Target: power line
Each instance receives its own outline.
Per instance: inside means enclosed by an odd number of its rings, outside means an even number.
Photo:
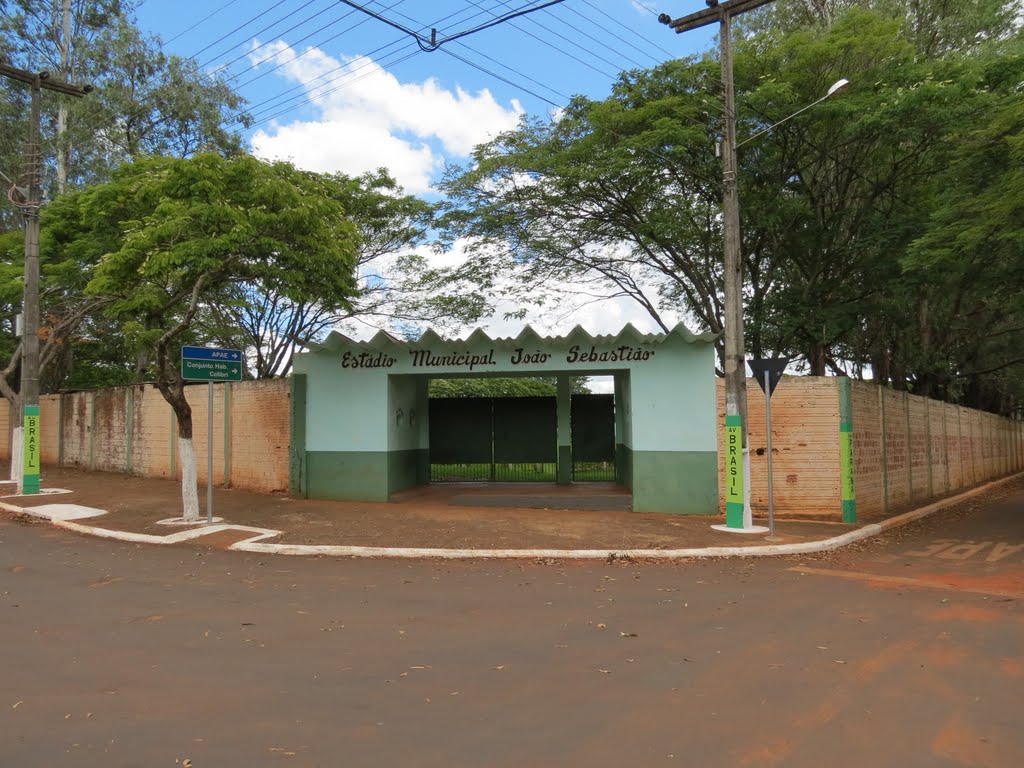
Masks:
[[[251,35],[247,36],[253,38],[267,31],[279,23],[289,18],[305,8],[313,4],[317,0],[307,0],[302,5],[269,24]],[[242,43],[231,45],[226,52],[215,56],[200,65],[201,70],[216,61],[216,60]],[[326,8],[320,12],[326,12]],[[282,3],[287,0],[281,0]]]
[[[514,23],[509,23],[513,28],[549,47],[561,54],[569,57],[586,67],[609,79],[614,79],[615,75],[604,71],[601,69],[548,41]],[[475,0],[468,1],[480,9],[480,3]]]
[[[443,52],[472,67],[514,87],[518,88],[540,100],[558,109],[562,109],[561,105],[533,91],[475,63],[446,48],[441,48]]]
[[[304,101],[262,119],[253,123],[253,126],[260,125],[275,119],[294,110],[298,107],[310,103],[366,78],[375,73],[375,69],[351,80],[341,84],[333,88],[310,97]],[[395,61],[389,62],[387,66],[395,66],[421,53],[421,51],[417,50],[409,53]],[[377,62],[378,66],[385,68]]]
[[[381,22],[393,27],[414,38],[421,50],[431,52],[436,50],[446,43],[474,34],[515,18],[562,3],[565,0],[551,0],[541,5],[532,5],[528,7],[522,7],[494,20],[470,29],[450,35],[441,39],[437,39],[437,29],[432,27],[430,39],[393,21],[350,0],[338,0],[341,2],[371,16]]]
[[[582,29],[552,13],[551,12],[550,17],[590,40],[607,49],[608,47],[604,41],[600,40]],[[619,50],[617,54],[624,59],[637,67],[644,68],[644,65]],[[587,18],[573,9],[569,6],[565,6],[578,15],[585,19]],[[554,34],[559,34],[549,28],[548,29]],[[611,62],[607,62],[613,66],[618,66]],[[540,24],[539,21],[534,23]],[[640,51],[646,55],[650,55]]]
[[[473,53],[504,68],[525,79],[548,90],[566,101],[570,100],[571,97],[546,84],[527,75],[521,71],[501,62],[461,41],[458,44]]]
[[[652,40],[641,34],[625,24],[594,4],[591,0],[583,0],[581,1],[593,10],[634,35],[649,45],[657,49],[669,57],[676,58],[675,54],[668,51]],[[643,50],[616,35],[612,35],[618,39],[637,50]],[[579,15],[583,15],[570,6],[565,6]],[[650,54],[646,54],[656,61],[659,60]]]
[[[335,8],[330,5],[303,19],[289,28],[280,32],[275,32],[272,37],[281,37]],[[244,52],[227,62],[220,65],[222,69],[226,69],[236,62],[252,55],[257,51],[270,44],[270,39],[252,49]],[[296,43],[301,42],[311,36],[342,20],[353,13],[350,12],[332,20]],[[249,36],[254,39],[278,22],[273,23],[266,28]],[[283,21],[287,16],[279,20]]]
[[[311,47],[297,55],[288,62],[283,62],[261,73],[238,85],[238,89],[244,87],[276,71],[291,61],[306,55],[315,48]],[[335,40],[344,35],[369,22],[370,18],[366,18],[315,44],[317,48]],[[347,18],[357,13],[353,10],[349,10],[346,14],[327,25],[288,45],[292,48],[304,42],[314,35],[330,26]],[[236,74],[235,77],[240,77],[278,56],[279,52],[252,64],[247,68]],[[401,4],[406,0],[398,0],[386,9],[389,10]]]
[[[227,0],[229,1],[209,14],[163,43],[165,45],[169,44],[173,42],[202,24],[238,1],[239,0]],[[138,8],[144,4],[145,0],[136,7]]]
[[[305,88],[315,82],[333,73],[347,68],[349,64],[342,64],[337,67],[314,78],[308,81],[301,82],[270,98],[251,106],[254,110],[265,112],[269,110],[260,110],[258,108],[279,100],[284,96],[291,92]],[[401,43],[404,38],[399,37],[362,56],[368,58],[379,52],[392,47]],[[436,25],[453,18],[462,15],[467,9],[461,9],[451,13],[432,23]],[[330,81],[317,87],[327,86],[331,84],[339,81],[351,74],[351,72],[343,72]],[[304,55],[309,51],[298,54],[288,61],[282,63],[270,70],[272,72]],[[404,2],[406,0],[399,0],[384,10],[391,10]],[[468,21],[484,14],[478,12],[469,16],[464,20]],[[370,20],[368,17],[365,21],[356,24],[349,28],[349,31]],[[316,98],[306,100],[294,106],[301,106]],[[242,85],[250,83],[262,76],[261,75],[256,78],[253,78]],[[301,97],[301,93],[300,95],[285,101],[293,101]],[[369,65],[364,64],[357,68],[355,71]]]
[[[196,60],[198,56],[242,29],[248,26],[286,2],[288,0],[278,0],[274,4],[259,13],[223,35],[219,38],[206,46],[187,58],[192,60]]]
[[[614,62],[600,55],[560,33],[531,18],[526,20],[537,26],[565,42],[589,54],[599,60],[612,67],[616,71],[613,73],[601,72],[604,76],[614,79],[623,68]],[[555,45],[551,45],[554,49],[565,55],[570,55],[568,52]],[[503,6],[508,7],[509,3],[508,0],[498,0]],[[581,61],[578,57],[573,56],[574,60]]]

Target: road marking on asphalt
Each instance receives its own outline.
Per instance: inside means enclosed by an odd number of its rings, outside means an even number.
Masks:
[[[989,588],[963,586],[944,580],[940,577],[930,578],[919,578],[898,576],[834,569],[799,567],[794,567],[787,570],[804,574],[829,576],[890,586],[902,586],[918,588],[939,589],[1024,600],[1024,592]]]
[[[1012,544],[1005,542],[982,541],[950,539],[937,539],[923,549],[904,552],[908,556],[927,558],[933,557],[943,559],[960,561],[969,559],[989,549],[984,561],[990,563],[995,563],[1014,555],[1018,555],[1024,552],[1024,544]]]

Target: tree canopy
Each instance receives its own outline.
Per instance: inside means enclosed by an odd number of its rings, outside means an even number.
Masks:
[[[796,357],[808,372],[864,375],[914,391],[1005,412],[1024,400],[1024,378],[1008,340],[1021,324],[1020,227],[1019,143],[1023,49],[996,3],[973,3],[993,12],[976,17],[957,11],[935,16],[946,4],[917,3],[918,21],[894,11],[895,3],[793,1],[751,24],[735,45],[746,332],[751,355]],[[476,149],[471,166],[451,170],[441,188],[450,196],[444,222],[449,243],[462,238],[470,258],[436,279],[478,286],[482,294],[543,304],[558,300],[558,289],[634,298],[663,329],[667,309],[710,331],[722,331],[720,164],[714,149],[720,130],[719,63],[711,53],[622,74],[607,100],[574,99],[556,122],[525,118],[519,127]],[[851,81],[848,91],[745,143],[747,139],[818,99],[841,77]],[[816,20],[796,18],[818,9]]]

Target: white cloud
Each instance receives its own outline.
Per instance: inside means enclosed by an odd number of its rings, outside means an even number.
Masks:
[[[264,158],[289,159],[301,167],[319,171],[341,171],[352,175],[386,166],[409,193],[425,193],[447,157],[465,158],[473,148],[500,132],[514,128],[524,109],[515,99],[507,106],[500,105],[486,88],[474,95],[457,86],[448,90],[432,77],[420,83],[404,83],[367,57],[352,57],[339,61],[314,48],[299,55],[280,40],[251,55],[254,64],[273,55],[265,64],[283,65],[279,71],[288,79],[303,84],[306,97],[316,97],[317,120],[273,123],[256,131],[251,138],[253,152]]]

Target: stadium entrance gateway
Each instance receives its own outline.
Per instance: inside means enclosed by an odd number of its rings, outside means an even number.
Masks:
[[[290,490],[293,495],[324,499],[386,501],[395,492],[446,477],[452,467],[484,465],[491,468],[482,478],[503,480],[494,466],[551,464],[559,484],[590,477],[579,468],[587,461],[613,466],[612,478],[631,489],[635,511],[715,515],[718,511],[717,445],[713,334],[694,335],[681,324],[668,333],[641,334],[629,324],[618,335],[591,336],[579,326],[564,337],[541,337],[528,326],[516,337],[493,339],[479,329],[464,340],[446,340],[429,330],[416,342],[405,342],[382,332],[361,343],[333,331],[323,343],[295,356],[292,381]],[[557,397],[428,399],[430,378],[488,377],[555,377]],[[614,396],[570,396],[572,376],[613,376]]]

